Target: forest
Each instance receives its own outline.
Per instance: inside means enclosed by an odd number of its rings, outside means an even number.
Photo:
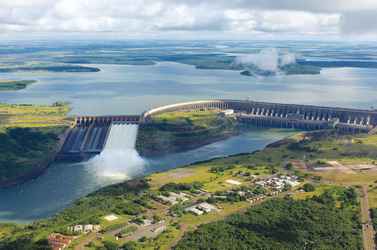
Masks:
[[[362,249],[360,230],[360,224],[357,207],[357,195],[355,189],[345,189],[341,188],[327,191],[320,195],[306,200],[294,200],[290,198],[278,199],[273,199],[252,208],[248,209],[246,213],[233,215],[224,220],[200,226],[196,231],[187,233],[174,249],[178,250],[199,249],[266,249],[340,249]]]

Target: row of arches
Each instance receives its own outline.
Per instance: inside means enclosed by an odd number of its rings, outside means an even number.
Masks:
[[[94,124],[97,126],[107,126],[114,122],[122,122],[132,124],[138,124],[140,121],[140,116],[137,116],[133,115],[131,116],[90,116],[78,117],[77,116],[75,125],[79,127],[85,127]]]
[[[350,124],[367,126],[372,125],[377,125],[377,112],[373,111],[325,107],[305,105],[271,103],[236,100],[208,100],[206,101],[198,101],[169,105],[153,109],[143,114],[143,120],[147,121],[151,116],[162,113],[184,110],[218,109],[222,110],[229,109],[233,109],[237,112],[243,112],[254,115],[262,116],[286,118],[293,115],[298,115],[302,120],[321,121],[330,121],[333,119],[339,119],[340,122]]]

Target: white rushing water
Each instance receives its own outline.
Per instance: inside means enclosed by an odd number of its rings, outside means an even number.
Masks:
[[[140,156],[136,150],[135,147],[138,130],[138,125],[123,124],[119,123],[115,123],[111,125],[108,138],[103,151],[89,162],[90,167],[95,168],[96,172],[99,177],[107,177],[121,179],[126,179],[134,177],[137,175],[142,173],[146,162]]]

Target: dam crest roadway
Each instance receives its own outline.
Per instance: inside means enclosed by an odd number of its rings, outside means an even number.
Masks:
[[[57,157],[58,159],[83,160],[100,153],[104,149],[112,124],[138,124],[151,122],[153,116],[167,112],[182,111],[217,110],[221,111],[232,110],[235,112],[231,115],[240,122],[249,124],[257,127],[272,128],[289,128],[307,130],[336,129],[346,133],[374,133],[377,129],[377,111],[373,110],[353,109],[347,108],[306,105],[259,102],[244,100],[223,100],[203,100],[173,104],[159,107],[147,111],[140,115],[108,116],[80,116],[75,118],[75,121],[71,128],[66,132],[65,141]]]

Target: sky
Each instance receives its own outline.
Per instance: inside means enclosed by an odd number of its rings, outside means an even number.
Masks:
[[[41,35],[53,37],[69,35],[78,37],[83,36],[132,38],[193,39],[241,39],[264,38],[269,39],[292,38],[305,39],[309,38],[330,39],[338,39],[377,40],[377,0],[0,0],[0,36],[12,37],[33,36]]]

